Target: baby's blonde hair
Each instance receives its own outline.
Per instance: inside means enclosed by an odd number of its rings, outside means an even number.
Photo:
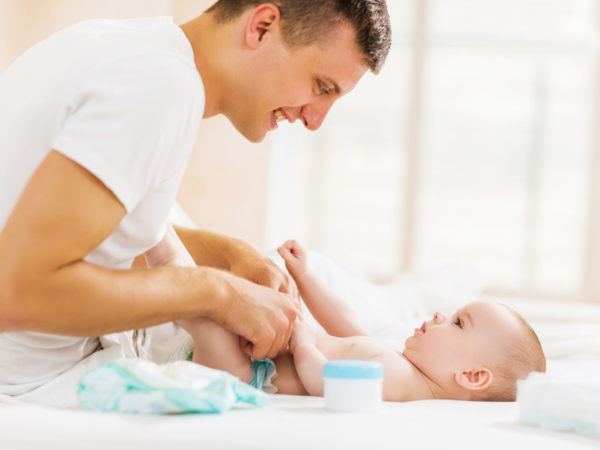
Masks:
[[[546,372],[546,359],[539,338],[528,322],[517,312],[505,305],[503,305],[513,313],[523,326],[523,336],[516,345],[510,347],[503,359],[503,363],[491,369],[493,373],[493,380],[491,386],[476,395],[472,400],[487,401],[513,401],[516,399],[517,385],[517,380],[526,378],[531,371]]]

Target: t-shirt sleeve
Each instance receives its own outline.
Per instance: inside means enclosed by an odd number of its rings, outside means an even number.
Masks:
[[[62,122],[58,133],[52,143],[52,148],[84,167],[101,180],[115,195],[130,213],[147,193],[158,186],[173,173],[180,170],[182,160],[188,157],[202,116],[203,98],[202,86],[197,73],[183,62],[174,57],[153,55],[128,59],[107,64],[93,70],[74,90],[73,96],[63,105]]]

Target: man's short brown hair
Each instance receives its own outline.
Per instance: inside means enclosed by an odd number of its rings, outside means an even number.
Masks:
[[[365,57],[365,61],[373,73],[379,72],[388,54],[391,44],[391,28],[385,0],[274,0],[270,2],[263,0],[219,0],[206,11],[215,14],[216,20],[220,22],[226,22],[236,18],[249,8],[266,3],[274,4],[280,10],[283,36],[287,44],[293,47],[313,44],[327,37],[328,32],[344,21],[348,21],[354,28],[357,34],[357,43]]]

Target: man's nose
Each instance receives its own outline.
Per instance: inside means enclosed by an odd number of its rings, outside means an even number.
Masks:
[[[310,130],[315,131],[319,129],[328,113],[335,100],[332,100],[320,102],[319,104],[309,104],[302,107],[301,112],[301,118],[306,128]]]

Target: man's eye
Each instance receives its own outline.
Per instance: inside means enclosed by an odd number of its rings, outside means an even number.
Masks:
[[[454,322],[454,324],[458,326],[458,327],[462,329],[463,325],[462,327],[462,322],[460,318],[458,316],[457,318]]]
[[[321,94],[325,95],[329,95],[330,91],[330,89],[326,86],[321,84],[319,85]]]

